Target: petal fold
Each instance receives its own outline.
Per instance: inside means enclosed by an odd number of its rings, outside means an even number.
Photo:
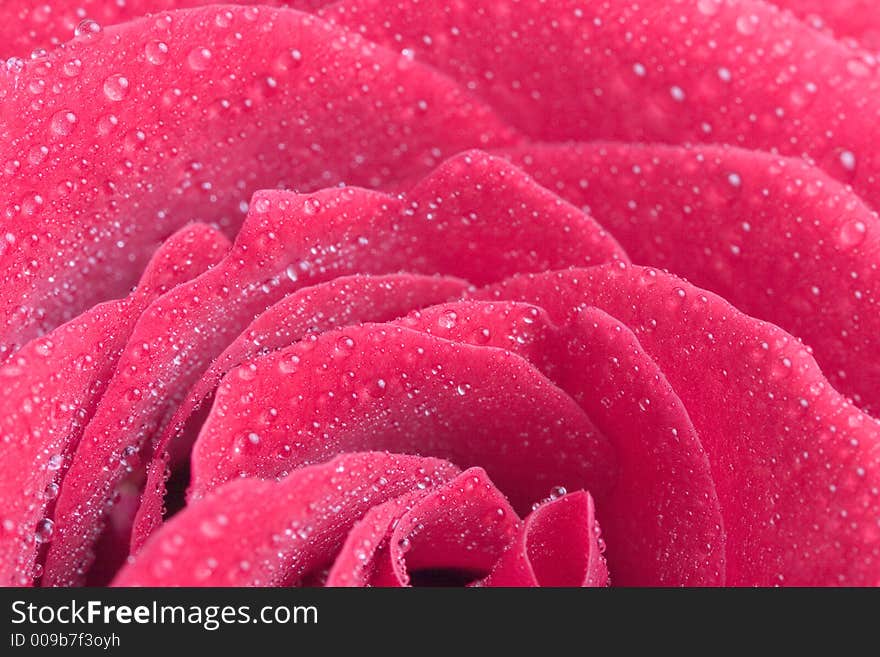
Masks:
[[[345,454],[324,464],[302,469],[277,482],[252,479],[230,482],[206,498],[188,507],[166,523],[114,580],[114,586],[278,586],[292,585],[315,572],[332,564],[333,557],[342,546],[351,527],[372,507],[413,490],[433,487],[456,476],[456,467],[436,459],[378,453]]]
[[[141,314],[151,301],[173,286],[197,275],[221,259],[230,246],[228,240],[218,231],[203,224],[194,224],[180,230],[163,244],[149,263],[137,288],[123,299],[98,305],[46,335],[28,343],[0,369],[3,391],[0,401],[0,462],[5,464],[0,482],[0,506],[2,517],[0,532],[0,581],[4,585],[27,585],[43,566],[35,567],[38,553],[54,535],[52,512],[73,453],[113,374],[125,344]]]
[[[604,546],[594,514],[593,502],[588,493],[579,491],[549,500],[539,505],[525,520],[518,536],[489,576],[484,580],[483,585],[513,587],[556,586],[603,587],[609,584],[608,569],[602,554]]]
[[[48,331],[91,305],[126,292],[160,240],[191,219],[216,223],[232,236],[241,225],[248,197],[257,189],[287,187],[306,192],[342,182],[378,188],[429,171],[445,158],[465,149],[511,143],[516,137],[487,107],[442,74],[313,16],[292,10],[231,6],[211,6],[159,14],[105,29],[96,39],[77,39],[27,62],[22,71],[0,86],[0,203],[4,233],[8,231],[0,272],[0,343],[13,350],[39,333]],[[36,100],[32,88],[46,93]]]
[[[727,534],[727,582],[732,585],[875,585],[880,583],[880,563],[875,552],[880,533],[880,448],[880,423],[856,408],[830,386],[806,347],[777,327],[744,315],[720,298],[671,275],[642,267],[609,266],[517,277],[485,291],[485,297],[513,299],[541,304],[557,322],[595,305],[629,326],[684,403],[709,459]]]

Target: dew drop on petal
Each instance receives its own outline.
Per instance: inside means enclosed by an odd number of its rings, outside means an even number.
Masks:
[[[38,522],[34,537],[36,542],[40,544],[50,542],[54,532],[54,525],[53,521],[47,518],[43,518]]]
[[[737,18],[736,23],[736,28],[739,33],[746,36],[754,34],[756,32],[759,19],[757,15],[744,15]]]
[[[50,482],[46,487],[44,491],[44,498],[48,500],[54,500],[58,495],[59,489],[59,485],[54,482]]]
[[[704,15],[711,16],[718,13],[720,5],[720,0],[698,0],[697,5],[698,11]]]
[[[154,65],[161,65],[166,62],[169,50],[167,44],[161,41],[150,41],[145,46],[144,52],[147,62]]]
[[[73,59],[69,60],[63,64],[62,69],[63,73],[68,77],[77,77],[81,73],[82,69],[82,62],[78,57]]]
[[[62,110],[55,113],[50,121],[51,132],[58,136],[67,136],[72,132],[77,121],[77,115],[69,110]]]
[[[190,52],[187,58],[187,62],[191,69],[195,71],[202,71],[207,70],[210,65],[212,54],[208,48],[202,47],[197,47]]]
[[[18,74],[23,70],[24,66],[24,62],[21,58],[17,57],[11,57],[5,61],[5,66],[7,71],[12,74]]]
[[[83,40],[94,40],[100,37],[102,33],[102,26],[94,20],[88,19],[83,19],[76,27],[74,31],[75,38]]]
[[[864,222],[856,220],[848,222],[841,227],[839,234],[839,242],[843,248],[851,248],[856,246],[863,242],[866,236],[867,228]]]
[[[129,89],[129,82],[127,78],[120,74],[114,74],[107,78],[104,83],[103,88],[105,96],[110,100],[116,102],[122,101],[128,93]]]
[[[871,73],[870,67],[863,61],[859,59],[852,59],[847,62],[847,71],[852,75],[856,77],[868,77]]]

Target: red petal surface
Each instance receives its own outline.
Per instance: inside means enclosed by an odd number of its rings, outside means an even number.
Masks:
[[[874,207],[879,207],[880,154],[877,150],[880,79],[858,53],[766,3],[755,0],[728,2],[681,0],[643,0],[637,3],[525,0],[482,3],[476,11],[471,3],[442,0],[343,0],[322,10],[322,16],[346,25],[376,41],[411,53],[415,60],[434,65],[492,104],[500,115],[532,137],[551,140],[619,139],[624,141],[717,142],[814,158],[829,174],[853,185]]]
[[[85,585],[91,587],[109,585],[115,576],[125,564],[130,554],[130,538],[135,517],[139,507],[140,491],[138,487],[125,481],[117,491],[118,497],[108,515],[105,529],[95,547],[96,558],[86,577]]]
[[[68,583],[89,559],[88,546],[100,530],[99,516],[123,471],[118,454],[140,450],[156,433],[209,364],[256,316],[287,293],[303,285],[358,272],[384,273],[402,269],[430,274],[439,272],[466,277],[478,284],[499,280],[511,273],[627,258],[613,240],[589,217],[540,186],[511,164],[481,152],[468,152],[447,161],[403,198],[358,188],[330,189],[306,195],[277,191],[256,193],[247,219],[228,257],[209,273],[171,291],[147,309],[132,336],[113,381],[88,428],[68,474],[72,484],[61,491],[56,514],[57,537],[47,556],[47,576],[53,582]]]
[[[481,468],[470,468],[452,481],[412,500],[405,498],[402,506],[386,504],[388,511],[398,511],[397,517],[377,509],[353,528],[327,580],[327,586],[350,585],[371,571],[368,583],[374,586],[407,586],[411,584],[410,573],[421,571],[462,574],[466,578],[477,578],[489,572],[517,532],[519,520],[515,512]],[[386,539],[374,551],[374,562],[365,567],[352,559],[366,554],[364,543],[372,546],[373,537]],[[380,537],[376,529],[378,521],[385,521],[385,536]]]
[[[880,424],[851,405],[829,385],[811,356],[798,341],[774,326],[743,315],[721,299],[672,276],[639,267],[609,266],[592,269],[518,277],[484,292],[486,296],[525,300],[543,305],[558,322],[588,305],[600,307],[627,324],[662,370],[686,406],[710,461],[727,534],[727,582],[734,585],[823,584],[877,585],[880,581],[880,561],[876,555],[880,529],[880,495]]]
[[[413,490],[435,486],[454,477],[457,471],[452,465],[435,459],[374,453],[344,455],[324,464],[299,470],[279,482],[252,479],[230,482],[205,499],[191,505],[164,525],[150,540],[134,561],[123,569],[114,582],[118,586],[248,586],[291,585],[316,570],[330,565],[352,526],[373,506]]]
[[[517,532],[519,519],[503,495],[493,484],[481,468],[470,468],[454,480],[417,501],[400,519],[395,526],[378,562],[372,583],[377,586],[407,586],[418,571],[437,572],[459,572],[466,578],[475,578],[489,572]]]
[[[635,335],[623,324],[596,308],[585,308],[574,320],[555,327],[542,310],[524,304],[457,302],[426,308],[399,323],[446,339],[505,348],[525,357],[579,404],[615,449],[618,467],[615,484],[607,489],[592,488],[599,505],[601,523],[610,542],[608,558],[617,582],[624,585],[704,585],[724,583],[725,540],[718,501],[707,458],[683,404],[655,362],[645,352]]]
[[[422,497],[426,495],[428,491],[417,490],[371,508],[351,529],[342,548],[336,558],[325,583],[329,587],[362,587],[373,585],[373,576],[376,569],[377,555],[381,555],[396,522]]]
[[[510,151],[513,160],[551,190],[598,216],[636,262],[665,268],[722,297],[750,315],[775,323],[805,341],[836,388],[850,395],[868,412],[880,412],[880,219],[851,190],[805,162],[754,151],[702,145],[686,149],[665,146],[597,143],[573,145],[528,146]]]
[[[302,289],[285,297],[261,314],[223,352],[192,388],[155,445],[131,543],[132,552],[136,552],[162,519],[168,448],[194,411],[211,395],[224,374],[249,358],[293,344],[309,334],[358,323],[387,321],[403,315],[411,309],[433,304],[462,294],[467,284],[456,278],[420,276],[409,274],[395,274],[384,276],[370,276],[358,275],[338,278],[326,283]]]
[[[0,1],[0,93],[0,461],[0,584],[105,584],[134,551],[117,584],[415,585],[456,581],[481,585],[608,585],[609,568],[615,584],[880,585],[880,420],[880,279],[880,156],[875,149],[880,111],[880,11],[866,0],[642,0],[637,3],[513,0],[471,4],[431,0],[293,0],[303,10],[204,5],[208,0],[47,0],[29,5]],[[159,530],[168,462],[192,458],[190,505]],[[639,261],[693,280],[631,265]]]
[[[595,519],[593,501],[587,493],[580,491],[541,504],[525,520],[520,534],[485,581],[485,586],[575,586],[602,587],[608,585],[608,571],[602,552],[598,524]]]
[[[193,452],[191,499],[197,499],[224,482],[241,476],[278,477],[302,465],[323,461],[341,452],[384,449],[447,458],[463,467],[480,464],[517,509],[526,509],[555,485],[607,490],[614,480],[616,469],[610,445],[576,404],[519,356],[499,349],[454,343],[404,328],[382,325],[366,325],[323,334],[235,369],[224,378]]]
[[[13,56],[26,57],[34,48],[53,46],[71,39],[74,35],[94,33],[102,26],[112,25],[166,10],[187,8],[218,3],[211,0],[52,0],[45,2],[16,2],[11,0],[0,4],[0,58]],[[305,10],[314,10],[328,3],[324,0],[259,0],[261,5],[283,5]],[[226,4],[254,4],[241,0],[227,0]],[[96,26],[84,21],[93,21]]]
[[[215,230],[201,223],[186,227],[171,237],[152,258],[137,288],[126,298],[97,306],[46,335],[30,342],[0,369],[3,391],[0,401],[0,461],[7,465],[0,480],[0,505],[2,516],[0,533],[0,582],[4,585],[29,583],[40,544],[51,540],[55,528],[46,513],[56,498],[68,460],[112,375],[124,345],[144,308],[169,287],[200,273],[220,259],[229,247],[228,240]]]
[[[821,30],[828,31],[837,37],[855,41],[861,46],[875,50],[880,49],[880,12],[875,0],[794,0],[771,0],[772,4],[791,11],[809,25]],[[865,59],[865,65],[871,65],[871,60]]]
[[[226,6],[183,10],[111,27],[95,38],[81,38],[32,61],[0,83],[0,202],[7,239],[0,274],[2,301],[0,308],[0,343],[10,350],[97,302],[126,291],[160,239],[191,219],[215,221],[231,234],[241,225],[243,204],[255,189],[288,186],[307,191],[342,181],[376,187],[428,171],[444,157],[468,148],[509,143],[512,135],[487,108],[437,72],[305,14],[290,10]]]

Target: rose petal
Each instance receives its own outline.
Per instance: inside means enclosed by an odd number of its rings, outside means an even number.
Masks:
[[[611,546],[607,555],[617,583],[624,585],[716,585],[724,583],[725,542],[721,513],[707,457],[686,410],[659,367],[645,352],[635,335],[624,324],[595,308],[586,308],[572,321],[556,327],[542,310],[524,304],[468,302],[444,304],[427,308],[398,323],[449,340],[506,348],[524,357],[581,405],[615,450],[618,466],[615,484],[606,490],[594,488],[602,524]]]
[[[0,4],[0,58],[15,56],[26,57],[34,48],[53,46],[68,40],[76,34],[80,38],[93,38],[101,32],[101,26],[108,26],[167,10],[215,4],[214,0],[118,0],[112,3],[105,0],[53,0],[37,3],[22,3],[11,0]],[[326,4],[326,0],[260,0],[261,5],[283,5],[298,9],[312,11]],[[226,0],[226,4],[250,4],[245,0]]]
[[[124,345],[144,308],[167,289],[198,274],[219,260],[230,246],[227,239],[217,231],[203,224],[195,224],[184,228],[170,238],[153,256],[137,288],[127,298],[102,304],[26,345],[0,369],[4,392],[0,401],[0,422],[3,438],[0,442],[0,461],[8,465],[0,482],[0,508],[3,514],[0,535],[0,584],[29,585],[39,544],[50,540],[53,529],[51,519],[44,516],[57,495],[68,460],[112,375]]]
[[[415,489],[431,487],[455,477],[456,467],[442,461],[411,456],[370,453],[344,455],[324,464],[298,470],[279,482],[250,479],[231,482],[204,499],[189,506],[165,524],[114,580],[115,586],[251,586],[290,585],[318,569],[329,565],[343,543],[349,530],[371,507]]]
[[[394,524],[422,497],[428,494],[428,491],[417,490],[388,501],[372,508],[351,529],[342,548],[336,558],[325,582],[326,587],[365,587],[371,585],[377,557],[392,532]]]
[[[158,240],[193,218],[216,222],[232,235],[242,221],[243,203],[255,189],[292,186],[305,191],[341,182],[378,186],[426,172],[444,157],[468,148],[511,142],[512,134],[487,108],[438,72],[305,14],[290,10],[227,6],[182,10],[110,27],[97,39],[77,40],[27,63],[23,72],[0,82],[0,104],[5,112],[0,127],[0,205],[8,234],[1,269],[0,344],[10,350],[97,302],[127,290]]]
[[[571,586],[602,587],[608,585],[608,571],[600,544],[598,524],[595,519],[593,502],[588,493],[579,491],[547,502],[537,507],[525,520],[519,536],[484,582],[485,586]]]
[[[88,545],[98,535],[105,501],[122,474],[122,467],[109,468],[123,451],[140,450],[154,433],[159,439],[165,420],[212,361],[254,317],[291,290],[343,274],[388,272],[403,269],[430,274],[439,272],[465,277],[478,284],[498,280],[511,273],[627,258],[613,240],[590,218],[540,186],[508,162],[481,152],[467,152],[446,162],[402,198],[358,188],[330,189],[307,195],[268,190],[254,195],[249,215],[228,257],[209,273],[171,291],[147,309],[135,329],[119,365],[120,375],[114,378],[86,431],[68,474],[75,483],[61,492],[56,513],[57,537],[48,553],[46,577],[52,582],[69,584],[89,558]]]
[[[880,269],[880,218],[849,189],[803,161],[752,151],[703,145],[687,149],[666,146],[597,143],[593,144],[531,146],[510,150],[511,158],[543,184],[579,207],[589,208],[620,241],[636,262],[664,268],[720,295],[748,314],[776,323],[812,346],[820,365],[836,388],[852,396],[868,412],[880,413]]]
[[[327,586],[355,585],[392,586],[410,586],[410,573],[420,570],[458,572],[476,578],[489,571],[509,544],[518,529],[519,519],[504,497],[492,483],[481,468],[470,468],[448,483],[434,489],[425,495],[403,498],[401,503],[390,502],[375,508],[353,528],[328,577]]]
[[[341,0],[318,13],[324,17],[357,30],[371,40],[410,52],[415,59],[440,69],[492,104],[501,116],[530,136],[551,141],[601,139],[682,143],[701,141],[732,144],[796,156],[808,154],[831,175],[853,186],[873,207],[880,207],[880,154],[875,147],[880,99],[880,78],[865,64],[862,56],[767,3],[756,0],[680,2],[645,0],[636,3],[526,0],[489,2],[475,11],[470,3],[441,0]]]
[[[454,343],[400,327],[370,324],[323,334],[230,371],[219,387],[212,410],[193,449],[190,499],[198,499],[223,482],[242,476],[277,477],[305,464],[323,461],[341,452],[386,449],[390,451],[436,455],[464,466],[480,464],[517,509],[526,509],[555,485],[607,489],[614,481],[616,468],[609,444],[578,406],[522,358],[504,350]]]
[[[93,567],[89,570],[85,583],[88,587],[107,586],[125,564],[130,554],[129,544],[133,525],[139,505],[140,491],[138,487],[125,481],[118,489],[119,500],[115,501],[109,513],[105,529],[95,546],[96,556]]]
[[[257,355],[295,343],[308,334],[367,321],[374,322],[391,320],[404,314],[411,309],[433,304],[462,294],[467,284],[459,279],[401,274],[384,276],[370,276],[358,275],[338,278],[326,283],[302,289],[285,297],[258,316],[223,352],[193,387],[154,446],[146,484],[131,540],[131,549],[134,554],[162,520],[168,448],[194,411],[210,396],[224,374],[248,359]]]
[[[837,37],[858,40],[858,45],[876,50],[880,48],[880,14],[876,0],[835,0],[831,3],[826,0],[772,0],[772,4],[791,11],[809,25],[821,30],[828,30]],[[866,57],[863,65],[873,67],[874,63]]]
[[[669,275],[639,267],[609,266],[519,277],[485,291],[487,297],[517,299],[543,305],[557,322],[586,306],[600,307],[628,325],[661,369],[686,406],[710,460],[727,536],[727,583],[734,585],[866,585],[880,584],[880,566],[875,552],[880,533],[880,466],[877,442],[880,437],[880,424],[851,405],[831,387],[806,349],[781,329],[742,314],[720,298]]]

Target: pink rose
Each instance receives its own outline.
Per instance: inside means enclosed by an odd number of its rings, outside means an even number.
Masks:
[[[629,2],[376,0],[198,7],[206,2],[56,0],[37,6],[13,0],[0,8],[0,209],[0,582],[7,585],[402,585],[431,583],[493,585],[880,585],[880,287],[880,158],[875,147],[880,91],[873,48],[880,44],[880,11],[867,2],[717,0]]]

